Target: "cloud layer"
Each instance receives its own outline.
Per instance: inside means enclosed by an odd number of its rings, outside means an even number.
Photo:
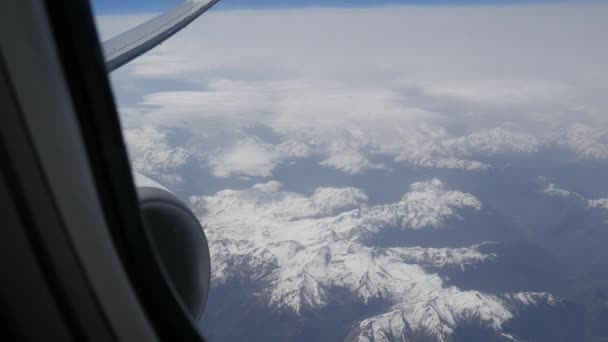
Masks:
[[[373,169],[408,165],[483,171],[493,167],[485,159],[502,154],[532,154],[547,148],[561,148],[573,158],[608,159],[608,133],[601,128],[608,125],[608,67],[608,47],[604,42],[608,5],[599,4],[574,5],[531,5],[496,7],[398,7],[363,9],[313,9],[211,12],[166,43],[113,75],[115,89],[122,105],[126,130],[141,129],[142,123],[163,129],[184,129],[192,136],[188,146],[201,155],[217,177],[240,176],[270,177],[275,166],[302,157],[316,156],[321,166],[353,174]],[[139,18],[100,18],[105,32]],[[135,161],[143,154],[145,138],[129,139]],[[262,126],[271,132],[272,139],[251,129]],[[391,165],[377,162],[378,158],[392,160]]]

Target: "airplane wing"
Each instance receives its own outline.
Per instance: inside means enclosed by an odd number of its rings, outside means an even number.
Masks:
[[[185,27],[218,2],[220,0],[188,0],[171,10],[119,35],[112,38],[102,43],[106,66],[108,73],[122,66],[160,44]]]

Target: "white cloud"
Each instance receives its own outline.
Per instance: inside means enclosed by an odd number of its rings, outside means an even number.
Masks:
[[[321,165],[342,171],[349,174],[358,174],[371,169],[383,168],[383,166],[375,164],[368,160],[364,155],[359,152],[353,151],[341,151],[331,155],[320,163]]]
[[[233,175],[244,176],[254,176],[269,177],[273,168],[278,164],[278,154],[269,146],[253,142],[240,142],[227,151],[219,154],[219,156],[213,159],[210,164],[213,168],[212,172],[215,176],[225,178]]]
[[[313,9],[210,12],[170,40],[113,75],[116,91],[132,94],[120,109],[124,112],[137,113],[139,120],[149,125],[186,129],[198,141],[191,144],[197,153],[212,153],[210,160],[216,176],[245,175],[268,176],[276,165],[290,159],[314,156],[325,166],[353,174],[384,166],[372,163],[374,156],[390,157],[397,162],[415,166],[485,170],[492,168],[481,158],[508,153],[536,153],[548,146],[557,146],[585,158],[608,159],[608,144],[600,128],[608,126],[608,67],[608,47],[605,43],[607,4],[570,5],[533,5],[489,7],[398,7],[359,9]],[[259,141],[261,137],[247,130],[253,125],[265,126],[278,136],[278,141],[236,147],[238,141]],[[113,17],[99,20],[107,26],[120,26],[135,19]],[[286,154],[287,143],[299,148]]]
[[[557,101],[562,101],[566,98],[572,98],[576,93],[576,89],[568,86],[556,81],[549,81],[533,79],[492,79],[490,80],[459,80],[456,82],[443,82],[440,84],[431,84],[422,88],[423,92],[429,96],[438,97],[443,97],[467,103],[491,106],[540,105],[554,104]]]

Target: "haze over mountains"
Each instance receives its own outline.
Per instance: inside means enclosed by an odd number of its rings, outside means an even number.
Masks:
[[[449,341],[601,341],[608,338],[608,250],[608,182],[604,181],[608,163],[608,46],[604,42],[607,28],[608,5],[596,3],[548,5],[366,8],[269,10],[212,12],[171,40],[112,76],[134,169],[169,188],[193,206],[208,235],[213,257],[213,289],[202,325],[212,340],[246,340]],[[130,18],[101,18],[113,26]]]

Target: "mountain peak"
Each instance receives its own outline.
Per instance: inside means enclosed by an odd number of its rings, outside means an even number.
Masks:
[[[397,227],[401,229],[441,229],[448,219],[456,217],[468,210],[481,210],[482,203],[471,194],[449,189],[446,183],[436,178],[412,184],[400,202],[369,206],[364,192],[355,188],[319,188],[310,196],[281,190],[280,183],[272,181],[240,190],[223,190],[212,196],[193,198],[193,203],[201,220],[205,224],[213,260],[213,284],[218,285],[232,278],[246,278],[260,282],[268,305],[277,310],[288,310],[300,315],[303,310],[316,310],[333,303],[332,290],[344,289],[364,304],[377,297],[388,303],[388,311],[360,321],[352,333],[360,340],[388,341],[390,336],[399,336],[425,330],[438,338],[444,338],[453,332],[455,327],[474,316],[489,324],[499,332],[502,324],[513,316],[508,306],[518,297],[507,299],[477,291],[466,291],[453,287],[446,287],[441,277],[428,271],[426,266],[443,267],[450,265],[462,267],[496,257],[481,252],[478,245],[463,248],[377,247],[366,245],[361,234],[378,234],[387,227]],[[527,296],[526,303],[533,301],[533,297]]]

